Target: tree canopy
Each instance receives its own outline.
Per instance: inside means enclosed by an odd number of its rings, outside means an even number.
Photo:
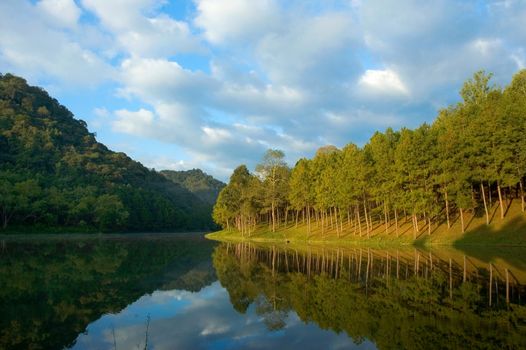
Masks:
[[[243,228],[241,217],[248,218],[252,226],[267,223],[272,231],[277,227],[297,222],[299,217],[307,221],[309,235],[313,219],[323,236],[329,229],[339,235],[345,231],[369,237],[370,232],[381,224],[387,234],[394,233],[398,236],[400,218],[412,221],[414,237],[426,231],[430,234],[433,226],[446,223],[449,228],[453,219],[459,219],[463,232],[465,228],[465,212],[482,213],[490,223],[489,208],[495,203],[503,219],[512,199],[520,198],[523,213],[525,209],[524,180],[526,173],[526,78],[526,69],[517,73],[510,84],[502,89],[490,84],[492,75],[480,70],[465,82],[460,92],[463,101],[439,111],[438,116],[432,124],[424,124],[413,130],[406,128],[396,131],[390,128],[383,132],[376,132],[362,148],[351,143],[340,149],[334,146],[322,146],[312,159],[301,158],[291,170],[284,162],[284,152],[270,149],[264,156],[262,163],[255,169],[258,176],[245,172],[250,181],[236,183],[234,193],[232,179],[217,202],[216,222],[226,228]],[[250,203],[250,211],[243,211],[246,203]]]
[[[201,229],[214,227],[211,217],[211,204],[205,202],[185,188],[153,170],[148,169],[125,154],[112,151],[97,141],[94,133],[89,132],[85,122],[74,118],[72,113],[40,88],[29,86],[24,79],[8,74],[0,76],[0,229],[27,231],[30,227],[36,230],[63,228],[67,230],[96,231],[157,231]],[[217,190],[218,184],[207,178]],[[186,177],[190,183],[192,175]]]

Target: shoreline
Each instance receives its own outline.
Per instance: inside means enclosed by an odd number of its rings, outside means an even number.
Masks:
[[[344,240],[339,241],[331,240],[305,240],[283,239],[272,239],[237,237],[218,237],[214,235],[216,232],[205,234],[206,239],[222,242],[243,243],[241,242],[252,243],[270,243],[292,245],[303,244],[310,245],[351,246],[366,246],[405,247],[461,247],[473,247],[502,248],[507,247],[522,248],[526,248],[526,244],[505,244],[467,243],[445,242],[427,242],[423,244],[419,242],[401,242],[386,240],[379,241],[371,239],[369,240],[356,240],[352,241]]]

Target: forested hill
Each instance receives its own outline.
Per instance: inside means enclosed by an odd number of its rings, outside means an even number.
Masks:
[[[157,231],[202,229],[212,227],[210,206],[186,189],[131,159],[124,153],[113,152],[97,141],[94,134],[89,132],[85,122],[74,118],[72,113],[40,88],[28,86],[24,79],[8,74],[0,76],[0,229],[14,230],[58,228],[111,231]]]
[[[181,171],[164,170],[160,172],[167,178],[185,188],[196,195],[203,201],[212,205],[216,202],[219,192],[227,185],[222,182],[205,173],[199,169],[191,169],[193,170]]]

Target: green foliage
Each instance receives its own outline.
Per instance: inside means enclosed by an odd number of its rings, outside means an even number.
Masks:
[[[110,151],[102,144],[97,142],[94,134],[89,132],[85,121],[74,119],[73,114],[40,88],[28,86],[26,80],[7,74],[0,77],[0,229],[22,231],[28,227],[68,227],[75,229],[110,231],[160,231],[214,228],[211,216],[211,206],[180,185],[130,159],[127,155]],[[199,191],[198,184],[210,184],[211,191],[217,191],[220,184],[194,169],[187,177],[187,187],[192,178],[198,179],[193,189]]]
[[[203,201],[211,205],[213,205],[216,201],[220,192],[226,185],[222,182],[205,173],[199,169],[194,169],[186,171],[182,171],[162,170],[160,173],[172,181],[180,185],[197,196]]]
[[[526,175],[526,84],[526,69],[515,75],[510,85],[503,90],[490,85],[491,75],[479,70],[463,86],[460,93],[462,102],[441,111],[432,125],[424,124],[414,130],[403,128],[398,132],[388,128],[384,133],[376,132],[362,148],[350,143],[341,150],[333,146],[321,146],[312,160],[301,159],[290,172],[283,160],[285,155],[280,150],[269,150],[256,170],[261,181],[259,186],[248,185],[249,181],[242,183],[238,181],[236,189],[225,194],[217,204],[217,222],[223,225],[238,216],[242,207],[239,203],[250,203],[269,215],[252,216],[260,223],[266,222],[273,228],[287,222],[288,217],[295,215],[296,223],[300,212],[306,215],[309,228],[312,217],[323,234],[325,229],[335,229],[339,236],[347,225],[347,230],[367,228],[367,237],[378,223],[385,228],[386,234],[393,225],[398,235],[398,219],[402,213],[406,220],[408,215],[412,218],[414,238],[424,225],[430,235],[433,225],[447,221],[449,227],[454,218],[462,222],[462,231],[465,225],[463,213],[468,211],[477,216],[483,207],[489,224],[489,209],[494,197],[498,202],[502,219],[513,198],[520,198],[525,212],[524,179]],[[239,205],[230,205],[228,200]]]

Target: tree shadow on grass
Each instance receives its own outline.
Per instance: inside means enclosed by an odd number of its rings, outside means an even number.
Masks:
[[[487,262],[493,261],[497,259],[501,259],[520,269],[526,269],[526,222],[523,218],[517,217],[510,221],[500,228],[496,229],[491,226],[481,225],[469,231],[453,243],[454,247],[459,250],[482,261]]]

